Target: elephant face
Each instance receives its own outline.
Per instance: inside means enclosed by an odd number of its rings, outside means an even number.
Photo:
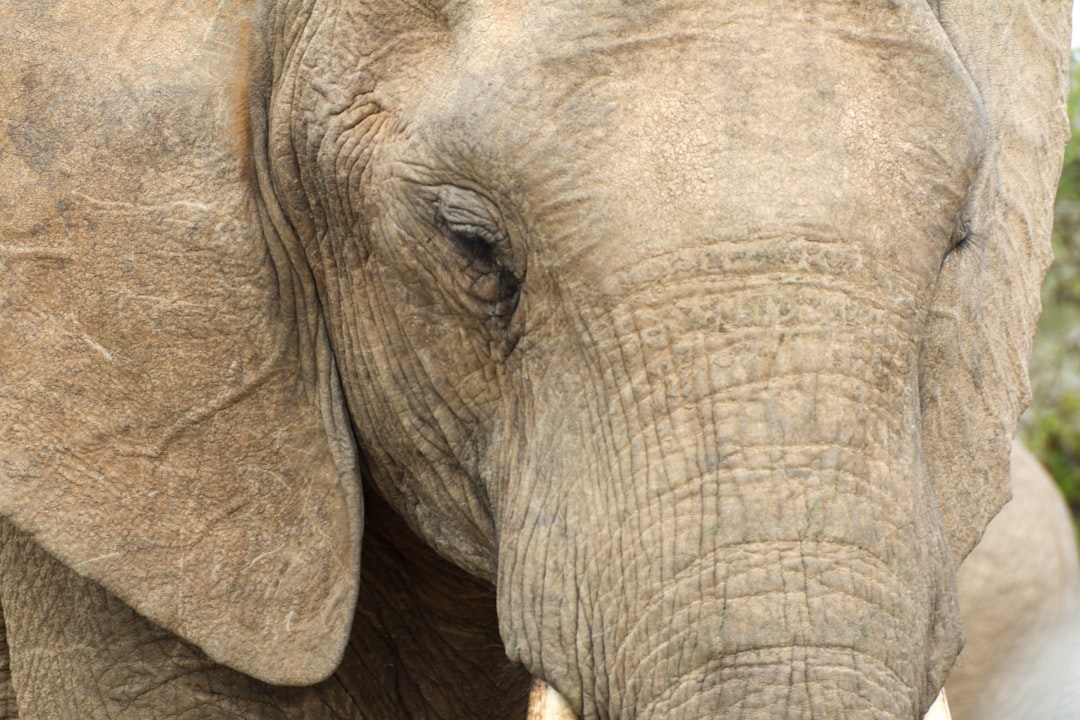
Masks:
[[[716,416],[738,422],[757,412],[759,427],[672,427],[674,434],[707,436],[732,446],[796,438],[816,397],[803,387],[788,387],[789,428],[765,421],[762,412],[777,413],[736,388],[778,375],[812,377],[857,366],[859,388],[820,388],[820,401],[884,399],[881,416],[895,425],[871,429],[837,405],[829,431],[906,435],[904,454],[918,452],[918,351],[942,260],[961,237],[956,233],[981,155],[984,121],[974,89],[931,13],[874,13],[857,32],[885,34],[905,50],[903,62],[848,46],[838,39],[844,16],[809,34],[803,17],[765,32],[749,18],[706,12],[698,33],[686,35],[687,18],[607,18],[603,9],[576,12],[555,5],[498,19],[481,10],[451,19],[443,45],[426,36],[416,72],[433,71],[420,86],[408,70],[365,62],[386,39],[347,35],[371,29],[357,18],[336,18],[289,51],[269,107],[269,177],[306,257],[329,319],[330,333],[358,430],[384,492],[424,511],[425,534],[432,540],[454,528],[453,557],[481,574],[494,578],[497,498],[535,495],[529,485],[552,473],[552,456],[596,457],[600,428],[660,374],[699,373],[698,388],[671,388],[681,402],[704,402],[723,389],[734,403]],[[822,87],[795,94],[779,81],[801,71],[823,78]],[[782,50],[789,35],[808,45],[811,61]],[[622,455],[640,429],[607,440]],[[552,450],[506,454],[523,443]],[[624,341],[658,350],[654,361]],[[529,56],[515,57],[512,47],[533,47]],[[570,441],[566,423],[576,424],[577,445]],[[565,483],[586,470],[567,467]],[[825,183],[821,168],[836,169]]]
[[[922,457],[919,359],[940,274],[977,257],[953,256],[984,150],[985,121],[977,92],[930,9],[874,7],[856,19],[839,9],[771,24],[730,9],[629,13],[555,5],[502,10],[475,5],[404,18],[409,27],[373,32],[369,22],[347,15],[293,21],[319,27],[287,49],[269,101],[267,174],[312,268],[348,401],[375,483],[432,545],[499,586],[502,632],[512,657],[553,682],[589,717],[658,713],[715,687],[702,709],[751,702],[772,709],[791,688],[744,696],[777,666],[834,666],[854,654],[875,668],[870,706],[906,714],[940,684],[958,646],[949,549]],[[415,32],[415,59],[399,68],[403,52],[380,49]],[[808,690],[799,690],[826,713],[840,710]],[[815,84],[793,89],[785,78],[815,77]]]
[[[231,309],[190,322],[243,328],[239,341],[221,348],[222,333],[148,333],[147,349],[108,382],[153,387],[154,342],[207,346],[193,368],[219,377],[184,391],[182,423],[150,422],[147,442],[117,443],[86,431],[75,444],[98,453],[80,466],[69,451],[22,453],[1,509],[55,553],[223,662],[273,682],[313,682],[336,663],[355,593],[360,522],[357,472],[441,555],[496,586],[500,632],[509,657],[556,686],[584,718],[787,717],[807,709],[823,716],[916,716],[931,704],[959,648],[954,569],[1008,493],[1002,470],[1024,391],[1022,376],[1044,249],[1054,156],[1044,138],[1062,134],[1056,116],[1026,135],[1016,129],[1026,106],[985,36],[980,21],[947,3],[820,3],[802,9],[768,1],[738,8],[687,3],[326,3],[264,2],[251,24],[249,106],[217,121],[212,136],[237,169],[222,180],[245,242],[210,244],[191,283],[152,269],[121,282],[198,294],[208,272],[219,286],[209,304]],[[47,521],[93,491],[73,488],[79,476],[131,478],[131,500],[149,517],[199,517],[204,524],[183,537],[185,578],[136,578],[129,568],[166,553],[153,532],[108,530],[109,503],[77,533]],[[90,393],[129,408],[169,406],[96,382]],[[1058,69],[1040,67],[1029,82],[1059,94]],[[202,469],[225,435],[237,459]],[[299,659],[270,668],[267,647]],[[59,427],[64,414],[50,409],[38,425]],[[224,548],[199,544],[213,533],[230,537]],[[105,278],[115,265],[102,261],[90,274]]]

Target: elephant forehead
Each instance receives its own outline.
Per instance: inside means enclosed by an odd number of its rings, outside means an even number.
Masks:
[[[512,185],[544,188],[534,195],[551,200],[551,230],[580,225],[581,202],[573,203],[578,222],[567,223],[565,192],[589,196],[590,223],[613,231],[667,237],[714,237],[720,228],[733,238],[802,226],[817,232],[888,242],[911,237],[938,238],[923,253],[938,263],[984,146],[983,121],[977,95],[939,25],[924,3],[815,4],[801,10],[778,4],[739,9],[671,2],[650,4],[602,3],[588,8],[552,3],[482,14],[470,20],[428,120],[439,143],[458,143],[449,152],[466,152]],[[611,232],[598,232],[608,258]]]

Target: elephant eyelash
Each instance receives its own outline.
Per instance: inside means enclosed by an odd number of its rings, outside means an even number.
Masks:
[[[963,252],[970,248],[976,241],[976,235],[969,229],[965,228],[963,234],[962,233],[953,246],[953,252]]]
[[[450,241],[455,250],[466,259],[471,270],[497,270],[512,275],[507,257],[508,251],[506,235],[497,217],[497,210],[485,207],[487,201],[478,197],[473,193],[454,188],[441,193],[434,203],[434,224]]]
[[[966,221],[958,224],[957,231],[954,235],[954,240],[952,246],[946,255],[946,259],[950,256],[957,255],[961,255],[981,247],[982,236],[974,232]]]
[[[462,204],[463,193],[457,189],[440,194],[434,205],[434,221],[436,226],[443,231],[460,251],[471,257],[494,261],[494,256],[502,234],[497,222],[486,213],[473,207],[476,203]]]

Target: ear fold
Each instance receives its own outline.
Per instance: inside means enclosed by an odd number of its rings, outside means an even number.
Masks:
[[[1008,480],[1010,443],[1018,416],[1029,401],[1028,358],[1039,309],[1039,287],[1051,258],[1050,239],[1054,194],[1069,130],[1065,108],[1068,80],[1069,0],[1006,0],[990,3],[967,0],[932,1],[942,25],[982,97],[989,127],[989,145],[981,174],[969,200],[969,248],[948,258],[942,269],[920,363],[924,450],[958,564],[977,542],[987,524],[1010,496]]]
[[[246,88],[229,86],[244,77],[246,3],[201,0],[148,9],[136,2],[91,5],[63,0],[58,3],[9,3],[0,8],[0,45],[6,50],[0,91],[6,126],[0,140],[0,383],[0,510],[61,560],[120,596],[141,613],[197,644],[214,659],[268,682],[313,684],[334,670],[347,641],[357,589],[362,511],[351,432],[310,277],[256,222],[246,146]]]

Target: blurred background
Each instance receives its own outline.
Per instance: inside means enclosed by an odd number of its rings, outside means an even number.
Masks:
[[[1020,437],[1049,470],[1064,493],[1076,518],[1080,518],[1080,16],[1080,1],[1073,11],[1073,49],[1068,109],[1072,131],[1056,200],[1053,239],[1055,261],[1048,274],[1042,290],[1043,311],[1037,331],[1031,367],[1033,403],[1021,420]]]

